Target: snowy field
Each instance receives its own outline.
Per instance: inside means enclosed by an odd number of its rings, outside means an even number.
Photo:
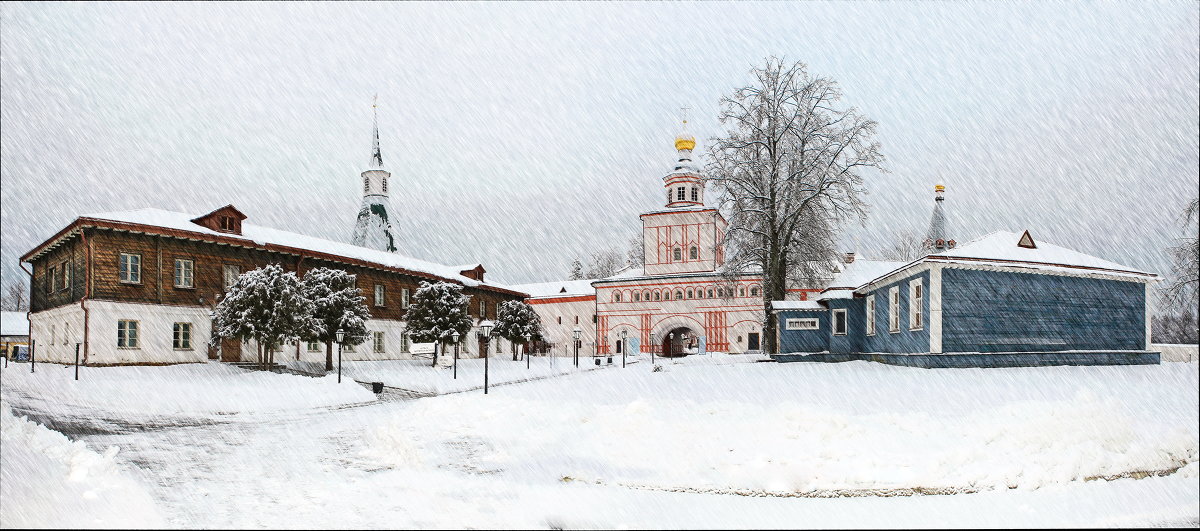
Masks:
[[[405,401],[377,401],[359,384],[330,384],[331,379],[252,373],[215,364],[173,367],[112,368],[88,387],[72,382],[70,369],[45,364],[30,376],[27,364],[12,364],[0,376],[5,408],[1,525],[20,525],[224,527],[470,527],[474,528],[941,527],[1196,525],[1200,522],[1197,411],[1200,405],[1197,363],[1126,367],[925,370],[856,362],[840,364],[752,363],[756,358],[718,355],[666,361],[659,373],[647,363],[562,374],[494,388],[488,396],[476,391]],[[121,422],[94,426],[66,438],[7,413],[7,406],[36,420],[100,412]],[[173,376],[186,376],[173,399],[152,405],[146,389],[170,388]],[[515,374],[515,363],[507,360],[498,374]],[[185,401],[187,393],[227,396]]]
[[[483,387],[484,359],[458,359],[457,378],[452,366],[431,367],[432,360],[345,361],[342,366],[343,376],[361,382],[382,382],[387,386],[423,393],[440,394],[465,391]],[[592,356],[581,356],[578,370],[573,364],[571,358],[557,357],[530,357],[527,365],[526,360],[513,361],[510,355],[501,355],[490,359],[487,366],[489,386],[534,380],[577,372],[611,367],[603,359],[600,366],[595,365]],[[288,360],[287,367],[312,374],[324,374],[324,364]],[[621,357],[614,357],[614,364],[619,366]]]

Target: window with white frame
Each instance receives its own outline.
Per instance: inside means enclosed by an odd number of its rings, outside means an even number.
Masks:
[[[187,259],[176,259],[174,262],[174,286],[178,288],[194,288],[194,261]]]
[[[119,260],[119,281],[125,283],[140,283],[141,275],[141,254],[121,253]]]
[[[382,192],[386,194],[388,191],[388,181],[386,177],[382,179]]]
[[[675,293],[675,300],[682,300],[683,298],[683,291],[681,290],[676,290]]]
[[[865,305],[866,311],[865,310],[866,335],[875,335],[875,295],[870,295],[866,297]]]
[[[307,344],[307,352],[320,352],[320,343],[316,341],[308,341]]]
[[[696,187],[692,187],[691,190],[691,201],[696,202],[698,202],[698,188]]]
[[[844,309],[838,309],[832,311],[833,325],[833,335],[847,335],[848,326],[847,319],[847,311]]]
[[[118,320],[117,348],[139,348],[139,322],[135,320]]]
[[[405,309],[409,307],[410,303],[410,292],[409,288],[403,288],[402,290],[401,307]]]
[[[677,188],[677,198],[676,196],[677,201],[684,201],[686,198],[686,188],[681,186]]]
[[[622,298],[621,300],[622,295],[620,291],[614,291],[613,296],[613,301],[616,302],[621,302]]]
[[[62,261],[60,265],[62,280],[62,284],[61,289],[66,290],[70,288],[70,269],[68,261]]]
[[[384,353],[384,332],[377,331],[372,333],[373,339],[373,351],[376,353]]]
[[[479,301],[479,315],[480,319],[486,319],[486,301]],[[618,302],[619,300],[619,292],[618,294]]]
[[[363,181],[363,186],[364,192],[369,192],[370,190],[370,185],[369,178],[364,176]]]
[[[173,349],[178,350],[192,350],[191,337],[191,323],[183,322],[176,322],[173,327]]]
[[[374,284],[374,305],[378,307],[385,306],[385,289],[384,285],[380,284]]]
[[[919,330],[923,328],[923,298],[924,292],[922,279],[916,279],[909,282],[909,326],[910,330]]]
[[[687,298],[690,299],[694,298],[694,292],[693,290],[689,288],[687,291]]]
[[[403,332],[400,337],[401,344],[400,347],[402,352],[410,352],[410,340],[407,332]]]
[[[785,321],[785,330],[819,330],[819,320],[816,318],[787,318]]]
[[[58,280],[59,279],[56,267],[49,267],[47,277],[48,275],[47,293],[52,293],[58,290]]]
[[[893,287],[889,289],[889,329],[890,333],[898,333],[900,329],[900,318],[899,314],[900,304],[900,300],[899,287]]]
[[[241,273],[240,266],[235,265],[225,264],[223,267],[223,285],[225,290],[227,290],[236,284]]]

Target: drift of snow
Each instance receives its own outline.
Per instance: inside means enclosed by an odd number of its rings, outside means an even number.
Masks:
[[[121,470],[115,460],[118,453],[118,447],[110,447],[102,454],[92,451],[84,442],[73,442],[60,433],[48,429],[23,417],[14,417],[7,402],[0,402],[0,496],[4,509],[0,514],[0,528],[46,527],[62,528],[161,528],[164,524],[154,501],[141,484]]]

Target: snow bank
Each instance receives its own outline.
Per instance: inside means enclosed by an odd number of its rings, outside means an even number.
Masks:
[[[245,370],[216,362],[167,366],[104,367],[80,367],[80,381],[73,381],[74,367],[39,363],[34,374],[29,373],[29,364],[11,364],[1,374],[4,394],[17,404],[30,400],[46,401],[48,406],[75,407],[113,412],[149,415],[196,414],[237,414],[336,406],[375,400],[375,395],[353,381],[338,385],[336,375],[319,378]]]
[[[1064,367],[1017,369],[947,369],[934,371],[856,362],[837,364],[783,364],[749,363],[709,366],[675,365],[667,372],[649,372],[648,366],[573,376],[496,390],[490,395],[464,394],[419,401],[367,441],[373,455],[386,455],[393,441],[403,441],[402,453],[417,445],[430,463],[459,459],[444,449],[474,443],[474,468],[543,477],[565,477],[606,483],[668,489],[801,493],[827,490],[921,488],[969,491],[1043,486],[1136,472],[1170,470],[1198,461],[1197,364],[1135,367]]]
[[[0,513],[0,528],[159,528],[165,525],[153,501],[142,485],[120,469],[113,460],[119,449],[112,446],[102,454],[94,452],[81,442],[72,442],[67,437],[21,417],[14,416],[7,403],[0,402],[0,496],[4,506]]]

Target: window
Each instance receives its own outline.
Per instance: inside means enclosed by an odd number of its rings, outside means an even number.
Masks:
[[[691,246],[689,252],[689,258],[693,260],[699,259],[698,258],[698,248],[694,246]]]
[[[227,264],[223,266],[223,279],[224,289],[227,290],[236,284],[241,273],[240,266]]]
[[[50,325],[49,332],[49,345],[53,345],[55,341],[55,327],[54,325]]]
[[[401,341],[401,352],[410,352],[410,340],[407,332],[403,332],[400,337]]]
[[[194,264],[192,260],[182,259],[176,259],[174,262],[174,286],[178,288],[194,288]]]
[[[692,289],[688,289],[687,292],[687,298],[690,299],[694,298],[694,293]]]
[[[117,348],[139,348],[138,327],[138,321],[132,320],[118,320],[118,327]]]
[[[121,253],[119,260],[119,278],[120,282],[129,283],[140,283],[141,273],[141,269],[140,262],[141,256],[137,254]]]
[[[574,324],[579,324],[579,316],[577,315],[575,316],[574,317]]]
[[[641,299],[641,293],[639,292],[634,292],[633,297],[634,295],[634,300],[635,302],[639,302]]]
[[[847,311],[843,309],[834,310],[832,314],[833,320],[833,335],[847,335]]]
[[[675,300],[682,300],[683,298],[683,294],[682,290],[676,290],[675,293]]]
[[[676,261],[681,261],[682,259],[682,249],[678,247],[676,247],[673,251],[673,260]]]
[[[919,330],[923,328],[923,283],[921,279],[916,279],[909,282],[909,326],[910,330]]]
[[[750,296],[758,296],[759,294],[759,288],[756,286],[750,288]]]
[[[219,226],[221,231],[230,232],[236,231],[235,222],[233,217],[229,216],[223,216],[219,218]]]
[[[382,192],[386,194],[388,191],[388,182],[386,177],[382,179]]]
[[[65,290],[70,288],[70,269],[67,261],[62,261],[60,265],[61,277],[61,289]]]
[[[562,316],[558,316],[557,319],[557,324],[561,325],[562,323]]]
[[[691,201],[696,202],[698,202],[698,188],[692,186],[691,191]]]
[[[738,296],[740,297],[744,297],[745,295],[745,289],[746,288],[742,287],[738,289]]]
[[[373,351],[376,353],[384,353],[384,333],[380,331],[372,332],[373,338]]]
[[[657,291],[653,293],[653,300],[655,301],[659,301],[661,300],[661,296],[660,292],[657,292]]]
[[[192,350],[191,339],[191,323],[184,323],[176,322],[173,327],[173,348],[176,350]]]
[[[865,315],[866,323],[866,335],[875,335],[875,295],[870,295],[866,297],[865,307],[866,309]]]
[[[369,178],[364,176],[363,181],[363,187],[364,193],[370,191],[370,187]]]
[[[403,288],[402,291],[401,308],[408,308],[410,304],[410,290],[407,288]]]
[[[380,284],[374,284],[374,305],[378,307],[385,306],[385,289],[384,285]]]
[[[684,201],[686,198],[686,192],[685,187],[681,187],[683,186],[677,188],[677,196],[676,194],[677,201]]]
[[[711,288],[710,287],[707,291],[707,298],[711,299],[714,298],[714,290]]]
[[[815,318],[788,318],[785,322],[785,328],[788,330],[819,330],[819,321]]]
[[[52,293],[58,290],[58,275],[56,267],[50,267],[48,270],[48,293]]]
[[[614,291],[613,296],[613,301],[616,302],[621,302],[621,292],[619,291]]]
[[[889,291],[889,331],[892,333],[898,333],[900,328],[899,309],[899,287],[892,287]]]
[[[725,296],[723,288],[717,288],[716,293],[717,297],[722,298],[726,297]]]
[[[307,352],[320,352],[320,343],[316,341],[308,341],[307,344]]]
[[[481,319],[486,319],[486,301],[480,301],[479,304],[479,315]]]

